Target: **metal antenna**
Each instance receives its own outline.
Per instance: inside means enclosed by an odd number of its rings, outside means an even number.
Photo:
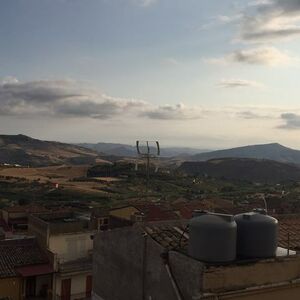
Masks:
[[[262,197],[262,199],[264,203],[266,213],[268,213],[267,200],[266,202],[265,194],[263,194]]]
[[[146,159],[146,168],[147,188],[147,192],[148,190],[150,175],[150,159],[152,159],[157,158],[160,154],[160,146],[158,141],[141,141],[137,140],[136,143],[137,152],[138,156],[142,158],[142,159]],[[150,146],[151,144],[156,145],[151,147]],[[140,145],[143,144],[143,146]]]

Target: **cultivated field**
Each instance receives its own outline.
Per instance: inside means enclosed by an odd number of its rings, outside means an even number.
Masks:
[[[102,180],[99,177],[98,180],[90,181],[85,181],[87,171],[90,166],[89,165],[71,166],[61,165],[63,166],[56,166],[36,168],[15,168],[11,167],[7,168],[3,167],[0,168],[0,176],[8,176],[18,178],[23,178],[30,181],[35,181],[37,180],[41,183],[52,183],[54,188],[57,183],[59,187],[72,190],[79,191],[82,193],[99,193],[103,194],[101,188],[105,186],[103,183],[105,181],[109,181],[108,179]]]

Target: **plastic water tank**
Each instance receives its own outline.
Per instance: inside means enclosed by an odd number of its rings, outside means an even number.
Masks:
[[[189,255],[201,261],[214,263],[229,262],[235,260],[236,256],[236,248],[237,226],[232,215],[228,215],[205,212],[198,212],[200,211],[194,213],[192,218],[189,223],[189,244],[188,249]]]
[[[265,210],[261,210],[237,215],[234,218],[237,224],[237,255],[241,257],[250,258],[266,258],[275,256],[277,247],[278,221],[274,218],[266,214]]]

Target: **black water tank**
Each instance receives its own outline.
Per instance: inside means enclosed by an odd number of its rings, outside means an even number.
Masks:
[[[274,218],[270,216],[266,215],[265,210],[263,210],[240,214],[235,216],[234,218],[237,224],[237,255],[241,257],[248,258],[265,258],[272,257],[276,255],[277,244],[278,226],[278,221]]]
[[[199,260],[206,262],[218,263],[219,262],[229,262],[235,260],[236,256],[236,246],[237,226],[232,215],[228,215],[205,212],[196,212],[189,223],[189,245],[188,249],[189,255]]]

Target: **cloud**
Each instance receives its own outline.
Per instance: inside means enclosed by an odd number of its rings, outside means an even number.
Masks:
[[[269,119],[274,118],[270,115],[264,114],[262,114],[252,111],[249,110],[245,111],[241,111],[236,114],[238,118],[249,120],[258,119]]]
[[[198,119],[202,117],[203,116],[203,112],[201,108],[197,107],[192,108],[188,107],[181,103],[180,104],[174,105],[168,105],[160,106],[156,108],[147,110],[147,111],[143,113],[143,116],[145,116],[151,119],[170,120],[185,120]]]
[[[156,3],[159,0],[133,0],[134,2],[135,3],[140,6],[144,7],[148,7]]]
[[[237,50],[223,57],[217,58],[211,58],[203,60],[208,63],[225,65],[231,63],[237,63],[253,65],[259,65],[276,66],[289,64],[293,61],[297,61],[298,59],[290,56],[286,53],[281,51],[274,47],[255,47],[257,48],[252,48],[241,50]]]
[[[180,65],[180,62],[176,59],[172,57],[168,57],[164,59],[163,58],[163,63],[166,65],[176,66]]]
[[[230,55],[230,59],[235,62],[242,63],[252,64],[273,65],[280,65],[288,63],[291,59],[288,55],[283,52],[282,52],[274,47],[258,47],[260,48],[255,48],[243,50],[240,50],[236,51]]]
[[[212,28],[218,26],[235,23],[239,21],[243,18],[243,14],[239,13],[240,14],[228,15],[220,15],[213,17],[206,23],[201,25],[199,29],[202,30],[204,30]]]
[[[300,116],[299,114],[291,113],[283,113],[282,115],[281,113],[281,118],[285,123],[279,126],[278,127],[278,128],[285,129],[300,129]]]
[[[256,87],[256,88],[264,86],[262,84],[255,81],[246,80],[240,79],[223,79],[219,82],[218,86],[224,88],[234,88],[251,87]]]
[[[12,76],[7,76],[0,80],[0,85],[12,83],[18,83],[18,79]]]
[[[46,117],[60,120],[73,118],[121,121],[136,120],[141,118],[145,118],[150,120],[173,121],[190,121],[205,118],[206,120],[231,119],[241,118],[250,120],[253,119],[280,119],[286,122],[281,128],[291,128],[300,127],[300,115],[292,114],[285,114],[286,109],[281,108],[263,107],[233,107],[203,108],[199,106],[190,106],[180,103],[176,105],[162,105],[158,106],[142,100],[134,99],[117,98],[91,88],[80,82],[69,80],[46,80],[22,82],[15,79],[6,80],[0,80],[0,118],[3,116],[16,117],[10,120],[16,120],[20,118],[24,119],[33,120],[39,117]],[[223,84],[234,86],[252,85],[257,83],[239,79],[224,80]]]
[[[245,16],[240,25],[239,39],[250,42],[264,42],[280,40],[290,38],[296,38],[300,33],[300,1],[296,0],[278,0],[270,1],[258,1],[252,2],[252,5],[248,5],[247,10],[244,12]]]
[[[70,80],[52,81],[47,80],[24,82],[3,80],[0,84],[0,115],[17,115],[19,116],[42,115],[66,117],[83,117],[104,119],[111,118],[118,115],[132,113],[136,110],[147,106],[146,102],[140,100],[115,98],[96,92],[91,89],[86,89],[79,86],[79,83]]]
[[[114,118],[139,117],[161,120],[183,120],[196,119],[201,117],[202,110],[198,107],[188,107],[183,104],[155,106],[145,101],[134,99],[128,99],[113,97],[90,88],[83,87],[81,83],[70,80],[61,80],[53,81],[47,80],[23,82],[16,80],[2,80],[0,84],[0,115],[5,116],[20,116],[32,118],[38,116],[46,116],[64,118],[89,118],[105,120]]]

